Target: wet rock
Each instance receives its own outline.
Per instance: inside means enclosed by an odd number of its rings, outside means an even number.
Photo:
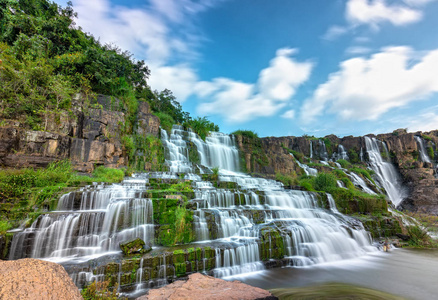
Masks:
[[[25,299],[34,300],[56,299],[61,300],[67,300],[83,299],[75,285],[62,266],[55,263],[34,259],[23,259],[15,261],[0,261],[0,299],[7,300]]]
[[[152,248],[150,244],[146,245],[146,244],[142,239],[138,238],[136,238],[136,239],[121,243],[120,244],[120,248],[125,255],[142,254],[146,253],[152,250]]]
[[[409,235],[405,235],[400,233],[398,233],[395,235],[404,241],[408,241],[410,238],[410,236]]]
[[[278,298],[274,296],[268,291],[236,281],[231,282],[197,273],[190,275],[187,281],[177,281],[160,289],[150,290],[148,294],[136,299],[141,300],[168,300],[184,299],[199,300],[204,299],[227,300],[240,299],[245,300],[260,299],[273,300]]]

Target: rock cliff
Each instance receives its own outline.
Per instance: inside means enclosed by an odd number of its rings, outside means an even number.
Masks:
[[[18,121],[6,121],[0,128],[0,167],[20,168],[25,167],[44,167],[53,161],[63,159],[70,159],[76,170],[84,172],[91,172],[95,166],[103,165],[109,167],[118,167],[127,165],[127,154],[121,138],[125,129],[126,117],[123,109],[119,109],[119,100],[108,96],[99,95],[93,108],[84,108],[82,97],[76,97],[74,104],[75,109],[70,113],[64,112],[59,115],[51,115],[46,123],[46,131],[35,131],[26,129]],[[148,103],[142,101],[139,106],[134,129],[137,134],[144,135],[148,134],[158,138],[160,119],[151,113]]]
[[[249,172],[262,174],[272,178],[276,173],[301,175],[303,171],[290,153],[294,153],[295,156],[304,155],[316,163],[321,160],[329,160],[336,161],[342,158],[342,153],[348,156],[347,160],[353,163],[366,163],[368,159],[366,151],[366,145],[364,137],[358,137],[348,136],[340,138],[330,135],[323,138],[316,138],[307,136],[297,137],[268,137],[254,140],[244,136],[237,136],[238,145],[242,153],[243,164]],[[402,177],[404,186],[408,188],[408,197],[399,205],[399,209],[438,215],[438,181],[435,168],[437,155],[438,131],[407,133],[403,128],[388,134],[368,135],[386,143],[388,152],[382,148],[381,153],[382,157],[393,163]],[[426,162],[421,153],[427,156],[430,161]]]

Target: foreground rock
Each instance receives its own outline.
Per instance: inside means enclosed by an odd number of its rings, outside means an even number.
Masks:
[[[46,300],[50,299],[57,300],[69,299],[67,300],[83,299],[78,289],[74,284],[63,267],[55,263],[34,259],[22,259],[14,261],[0,261],[0,299],[5,300],[27,299],[38,300]]]
[[[182,299],[199,300],[203,299],[228,300],[237,299],[248,300],[261,299],[270,300],[279,299],[273,296],[269,291],[247,285],[238,281],[231,282],[200,274],[199,272],[194,274],[190,275],[188,281],[177,281],[160,289],[150,290],[148,295],[143,296],[137,299],[140,300],[164,300],[168,299],[171,300]]]

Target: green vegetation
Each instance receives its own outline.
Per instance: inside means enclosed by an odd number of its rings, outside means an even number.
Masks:
[[[360,162],[360,158],[358,152],[357,154],[357,149],[352,148],[350,149],[349,149],[347,153],[349,158],[349,161],[353,164],[361,163]]]
[[[424,140],[429,141],[433,141],[431,137],[427,135],[423,134],[422,137]]]
[[[340,167],[347,169],[352,167],[352,165],[349,161],[342,159],[340,159],[336,161],[342,166]]]
[[[340,212],[349,214],[356,213],[366,214],[387,212],[387,205],[385,196],[383,194],[377,195],[371,195],[363,192],[357,189],[342,170],[336,169],[335,170],[325,171],[320,171],[317,176],[301,176],[298,181],[298,185],[309,191],[316,191],[330,193],[333,197]],[[341,180],[344,184],[346,188],[341,188],[337,186],[337,180]],[[367,170],[356,168],[365,172]]]
[[[2,0],[0,4],[0,82],[0,118],[18,120],[28,128],[35,130],[46,130],[48,122],[65,111],[72,113],[74,95],[79,93],[83,96],[78,99],[84,103],[74,103],[85,109],[102,107],[97,103],[96,94],[104,94],[116,97],[121,101],[111,103],[111,109],[125,112],[125,121],[122,127],[122,134],[132,135],[136,119],[139,100],[148,102],[153,113],[160,118],[162,128],[170,131],[173,124],[185,124],[205,139],[209,131],[218,131],[218,126],[204,118],[193,119],[184,111],[170,90],[156,91],[152,92],[146,82],[150,75],[150,71],[143,61],[134,60],[131,53],[122,50],[115,45],[102,45],[98,40],[76,28],[74,20],[77,16],[70,2],[65,9],[48,0],[22,1]],[[123,141],[130,158],[130,163],[137,163],[133,158],[136,152],[132,149],[139,148],[133,137],[131,142],[126,137]]]
[[[232,133],[233,135],[240,136],[245,150],[240,152],[240,165],[242,170],[256,172],[260,170],[260,168],[268,165],[269,161],[267,156],[263,149],[261,140],[258,136],[254,131],[246,130],[238,130]],[[250,166],[250,170],[247,170],[246,157],[244,157],[244,153],[250,153],[250,160],[249,162]]]
[[[204,141],[210,131],[217,132],[219,131],[219,126],[210,121],[205,117],[198,117],[194,119],[189,119],[184,122],[183,125],[186,128],[190,128],[196,133],[197,133]]]
[[[275,176],[275,179],[278,181],[282,182],[284,186],[288,187],[289,186],[297,185],[298,183],[297,176],[295,173],[295,172],[288,175],[289,174],[283,174],[279,172],[277,172]]]
[[[240,135],[249,139],[257,139],[259,138],[257,133],[253,131],[249,130],[237,130],[233,132],[230,134],[236,135]]]
[[[329,138],[322,138],[323,141],[326,147],[327,153],[329,156],[333,153],[333,149],[335,149],[334,146]]]
[[[320,191],[324,191],[328,192],[337,187],[337,177],[331,173],[318,173],[318,174],[314,179],[314,185],[315,190]]]
[[[435,154],[432,146],[428,146],[426,149],[429,157],[432,160],[436,159],[435,158]]]
[[[409,241],[409,245],[415,247],[437,247],[438,243],[430,237],[425,229],[419,226],[407,226],[406,229],[408,234],[410,238]]]
[[[84,299],[85,300],[107,300],[128,299],[124,297],[120,298],[118,293],[117,292],[118,288],[118,284],[116,283],[114,287],[110,288],[109,289],[110,282],[108,281],[94,281],[80,292],[82,293],[81,294]]]
[[[124,171],[101,166],[95,169],[91,177],[78,175],[73,170],[70,161],[66,160],[52,163],[45,169],[34,170],[32,169],[13,169],[0,170],[0,233],[18,225],[19,221],[28,218],[28,226],[41,214],[44,209],[54,210],[61,195],[80,185],[89,184],[93,182],[120,182],[124,177]]]
[[[119,169],[115,169],[109,168],[102,166],[98,166],[93,172],[93,176],[95,181],[110,182],[118,182],[122,181],[125,175],[124,171]]]
[[[122,137],[122,141],[125,148],[127,152],[129,161],[129,165],[133,170],[140,171],[165,171],[166,167],[164,165],[164,153],[163,146],[161,140],[151,135],[144,136],[142,135],[135,134],[133,135],[126,135]]]

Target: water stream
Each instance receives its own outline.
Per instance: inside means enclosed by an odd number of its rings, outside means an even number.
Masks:
[[[407,190],[402,184],[401,176],[393,164],[388,161],[390,155],[387,148],[386,144],[376,139],[365,136],[366,149],[369,159],[369,165],[376,175],[378,183],[384,188],[388,196],[392,203],[396,206],[405,198],[407,197]],[[386,159],[382,159],[381,151],[386,155]]]

